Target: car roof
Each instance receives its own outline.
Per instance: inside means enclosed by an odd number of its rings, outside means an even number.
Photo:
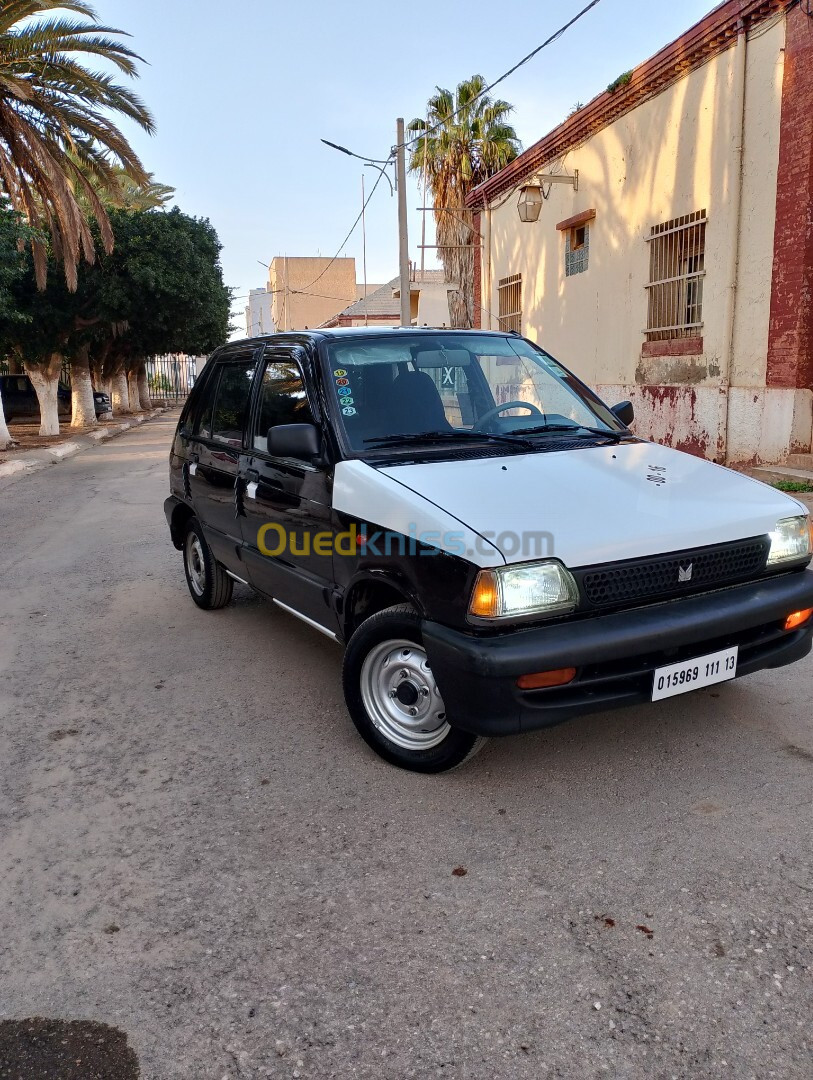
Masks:
[[[454,337],[473,334],[497,337],[520,336],[506,331],[490,331],[473,328],[467,329],[453,329],[446,327],[415,326],[411,327],[357,327],[317,328],[312,330],[292,331],[235,340],[229,342],[227,347],[254,346],[261,344],[288,344],[347,338],[378,338],[390,336],[411,336],[428,332],[434,337],[440,335]]]

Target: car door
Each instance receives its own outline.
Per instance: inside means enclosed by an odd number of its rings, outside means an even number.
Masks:
[[[189,446],[188,484],[193,507],[215,556],[224,565],[240,576],[242,564],[242,536],[239,519],[239,504],[237,482],[245,428],[250,406],[252,382],[258,349],[254,348],[226,351],[218,361],[207,383],[207,393],[198,413]]]
[[[268,430],[275,425],[302,423],[318,425],[318,407],[313,392],[308,393],[308,359],[301,349],[267,348],[258,371],[256,397],[246,451],[241,460],[242,522],[245,561],[251,584],[284,607],[330,631],[337,630],[332,603],[332,546],[333,530],[331,510],[332,470],[323,464],[273,456],[268,451]]]

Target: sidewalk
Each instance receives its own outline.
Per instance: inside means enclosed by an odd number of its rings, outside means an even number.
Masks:
[[[33,472],[71,457],[119,435],[175,408],[174,406],[156,408],[148,412],[133,415],[125,420],[105,423],[84,433],[71,434],[67,432],[45,445],[30,450],[20,449],[0,452],[0,480]],[[13,437],[14,431],[12,427],[11,432]]]

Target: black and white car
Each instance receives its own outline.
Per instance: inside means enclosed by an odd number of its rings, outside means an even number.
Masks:
[[[229,602],[234,579],[250,585],[283,609],[346,645],[343,678],[347,706],[360,734],[384,759],[407,768],[435,773],[463,763],[487,737],[531,731],[584,713],[663,698],[798,660],[810,652],[813,621],[810,521],[804,506],[785,494],[715,464],[635,437],[629,402],[611,408],[541,348],[515,334],[421,329],[359,329],[285,334],[231,344],[214,352],[182,412],[171,453],[167,517],[194,603],[211,610]]]

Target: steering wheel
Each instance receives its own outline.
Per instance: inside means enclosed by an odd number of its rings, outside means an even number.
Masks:
[[[501,413],[513,408],[523,408],[529,410],[534,415],[544,419],[544,415],[538,407],[530,403],[516,400],[501,404],[489,410],[484,414],[479,419],[472,429],[475,432],[484,430],[483,424]]]

